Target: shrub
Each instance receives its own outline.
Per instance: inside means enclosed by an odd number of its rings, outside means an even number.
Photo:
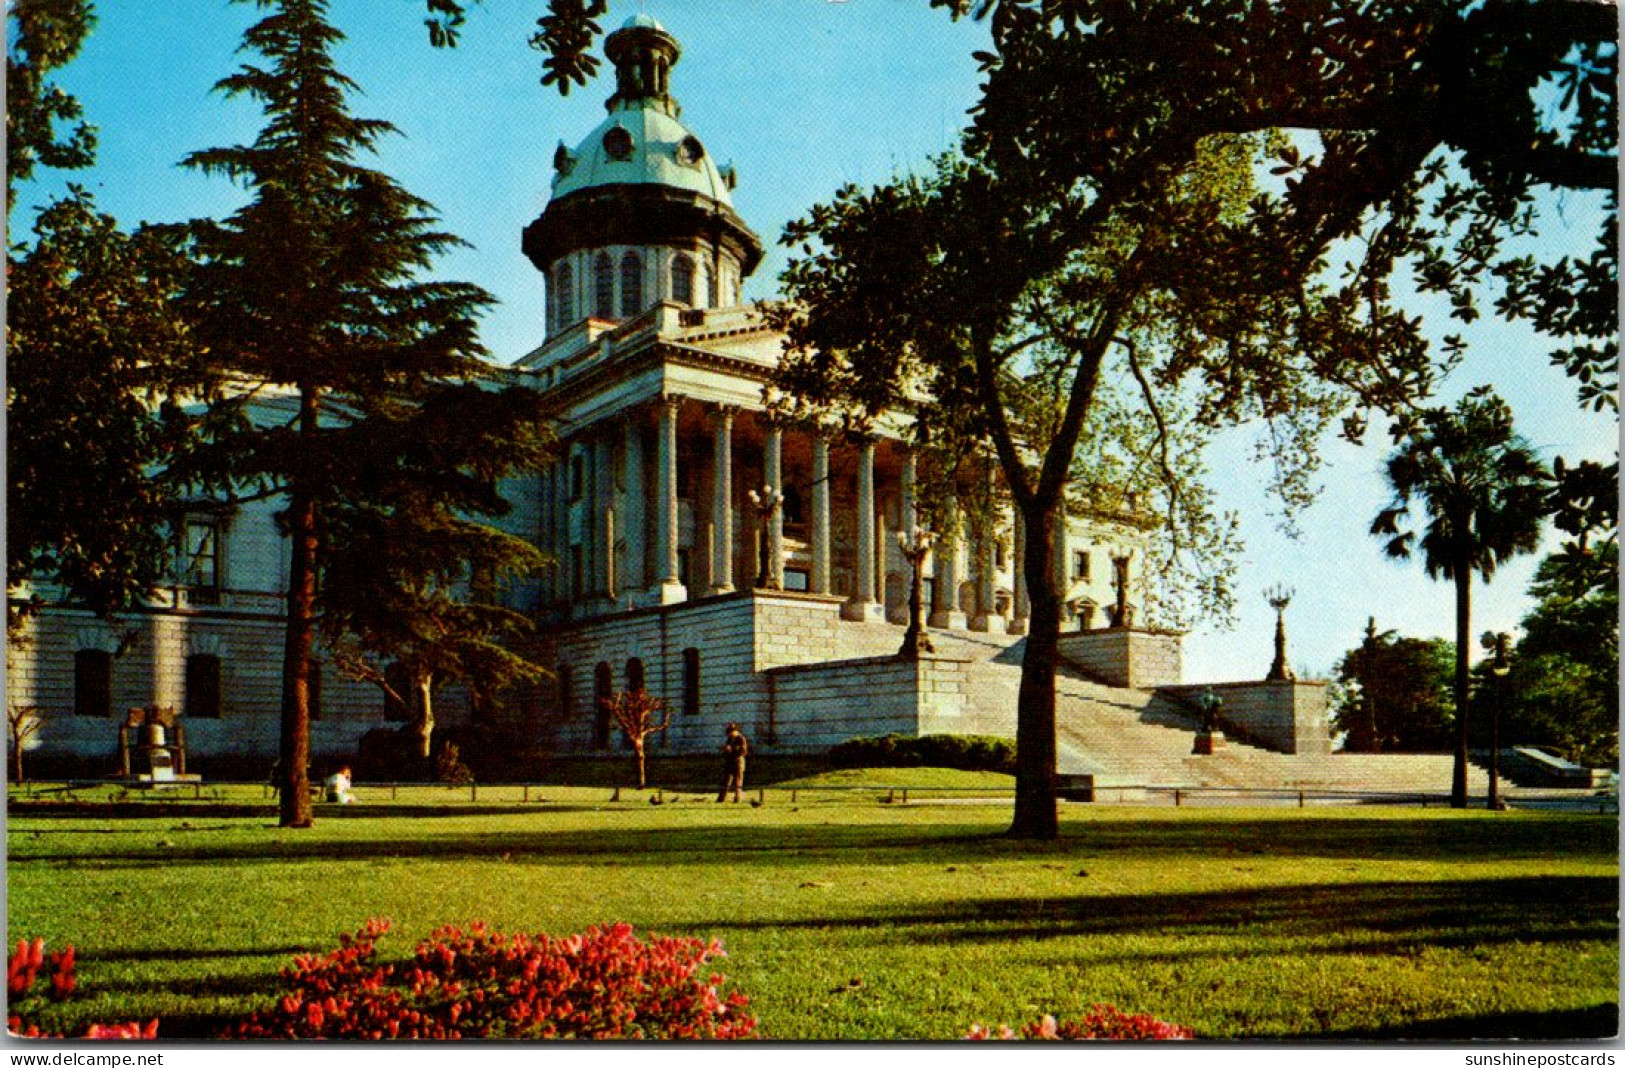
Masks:
[[[989,771],[1013,774],[1015,769],[1015,746],[1010,739],[992,736],[935,734],[917,737],[898,734],[876,737],[858,737],[839,744],[830,750],[828,760],[834,767],[943,767],[974,771]]]
[[[74,946],[70,946],[46,956],[44,939],[20,940],[8,959],[8,1030],[11,1035],[22,1038],[60,1038],[64,1036],[41,1030],[37,1022],[29,1019],[40,1007],[34,988],[42,971],[49,972],[45,996],[52,1001],[65,1001],[76,989]],[[159,1022],[155,1019],[144,1025],[131,1023],[110,1025],[93,1023],[82,1037],[88,1039],[156,1039]]]
[[[1055,1017],[1045,1014],[1040,1020],[1026,1024],[1018,1034],[1002,1023],[996,1032],[979,1024],[973,1025],[967,1037],[973,1040],[1005,1040],[1016,1039],[1062,1041],[1095,1040],[1134,1041],[1186,1040],[1196,1037],[1191,1029],[1161,1020],[1147,1014],[1127,1014],[1113,1006],[1095,1004],[1087,1015],[1078,1020],[1058,1022]]]
[[[742,1011],[748,1000],[738,993],[722,994],[723,976],[701,972],[706,963],[723,955],[720,944],[673,938],[637,939],[628,924],[596,928],[560,940],[546,935],[506,935],[476,924],[467,931],[444,927],[418,946],[409,962],[382,965],[376,958],[376,942],[390,928],[387,920],[373,920],[326,957],[299,957],[283,974],[291,989],[268,1010],[253,1015],[227,1032],[233,1038],[478,1039],[738,1039],[752,1036],[756,1020]]]

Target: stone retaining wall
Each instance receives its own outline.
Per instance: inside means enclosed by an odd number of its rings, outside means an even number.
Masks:
[[[1182,634],[1177,632],[1122,628],[1063,633],[1060,637],[1060,655],[1063,660],[1102,682],[1115,686],[1144,689],[1179,685],[1182,681]]]
[[[1223,700],[1217,714],[1221,729],[1251,743],[1289,754],[1325,754],[1331,751],[1326,686],[1324,682],[1291,680],[1161,686],[1158,691],[1182,702],[1194,711],[1199,709],[1198,695],[1210,689]]]

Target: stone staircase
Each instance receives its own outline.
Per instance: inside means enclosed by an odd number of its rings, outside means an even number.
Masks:
[[[1449,754],[1366,755],[1354,754],[1288,755],[1232,741],[1220,753],[1197,757],[1190,752],[1200,724],[1184,706],[1155,692],[1108,686],[1062,664],[1057,683],[1058,770],[1064,774],[1093,774],[1097,788],[1152,786],[1448,794],[1453,760]],[[1014,636],[931,630],[937,656],[966,661],[970,694],[961,732],[1014,737],[1023,640]],[[845,623],[839,630],[842,658],[864,658],[896,654],[904,629],[888,623]],[[1482,767],[1469,766],[1469,790],[1476,795],[1487,789],[1487,774]]]

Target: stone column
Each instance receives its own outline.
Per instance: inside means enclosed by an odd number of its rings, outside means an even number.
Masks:
[[[1066,515],[1064,505],[1057,516],[1052,560],[1051,565],[1060,599],[1059,618],[1062,628],[1075,617],[1069,594],[1072,584],[1066,526]]]
[[[578,453],[582,468],[581,492],[572,507],[580,513],[576,528],[582,560],[580,581],[572,591],[572,600],[578,606],[590,600],[597,593],[596,572],[598,561],[597,541],[599,504],[596,448],[590,438],[579,441]]]
[[[960,536],[956,532],[950,536],[939,536],[933,556],[933,608],[929,620],[930,626],[942,629],[965,629],[967,621],[959,602],[960,566]]]
[[[875,540],[876,530],[874,470],[875,442],[865,439],[859,446],[857,477],[857,505],[855,547],[855,588],[852,596],[842,609],[843,619],[860,620],[871,618],[879,607],[873,599],[876,587],[875,576]]]
[[[711,594],[729,593],[733,590],[732,466],[731,439],[734,411],[732,407],[720,405],[716,409],[714,419],[714,461],[712,522],[713,556]]]
[[[976,616],[970,622],[970,628],[975,631],[1001,634],[1006,632],[1006,620],[997,610],[997,597],[996,548],[998,525],[993,503],[996,499],[996,479],[994,466],[990,460],[984,460],[981,476],[984,482],[981,498],[987,505],[974,533],[975,537],[974,549],[976,560],[977,606]]]
[[[784,490],[782,470],[782,428],[776,421],[769,421],[765,432],[764,477],[766,484],[781,495],[781,507],[776,508],[770,517],[766,536],[769,542],[769,570],[770,589],[784,589],[784,512],[782,501]]]
[[[1005,633],[1007,621],[996,611],[996,591],[995,552],[996,530],[992,517],[987,518],[975,541],[977,589],[977,610],[969,625],[972,631],[992,633]]]
[[[670,604],[686,599],[686,591],[679,578],[679,551],[678,452],[677,429],[681,398],[676,396],[666,396],[660,402],[657,456],[655,590],[660,604]]]
[[[918,511],[916,494],[917,464],[915,454],[911,451],[905,455],[901,477],[903,531],[912,543],[918,527]]]
[[[829,453],[829,441],[822,433],[818,433],[813,441],[811,563],[810,592],[826,595],[830,593],[830,558],[831,502]]]
[[[624,424],[623,442],[624,454],[624,483],[619,522],[620,532],[627,545],[624,567],[617,577],[620,590],[632,594],[645,586],[645,560],[647,543],[643,429],[639,412],[630,412]]]
[[[537,535],[537,547],[556,561],[558,554],[553,534],[552,513],[553,487],[556,471],[556,463],[548,462],[539,469],[536,487],[536,504],[538,512]],[[556,565],[542,572],[539,582],[539,601],[542,606],[551,602],[553,585],[557,570]]]
[[[1013,524],[1012,579],[1013,607],[1012,615],[1007,628],[1009,634],[1027,634],[1030,613],[1030,598],[1025,574],[1026,548],[1025,520],[1018,507],[1012,511]]]
[[[616,595],[617,581],[615,573],[614,546],[616,524],[613,491],[613,447],[608,438],[600,436],[594,443],[594,459],[596,494],[595,509],[593,517],[595,555],[593,597],[613,599]]]

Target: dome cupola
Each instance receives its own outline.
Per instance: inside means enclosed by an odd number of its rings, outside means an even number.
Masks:
[[[762,243],[734,211],[731,194],[736,180],[731,166],[719,166],[705,144],[680,121],[681,108],[670,92],[671,70],[682,54],[678,41],[653,18],[640,13],[607,38],[604,48],[616,71],[615,91],[606,101],[607,117],[572,149],[561,142],[554,154],[551,199],[543,214],[524,230],[523,251],[549,279],[548,334],[557,333],[585,317],[626,318],[664,298],[702,307],[737,302],[739,286],[761,259]]]

